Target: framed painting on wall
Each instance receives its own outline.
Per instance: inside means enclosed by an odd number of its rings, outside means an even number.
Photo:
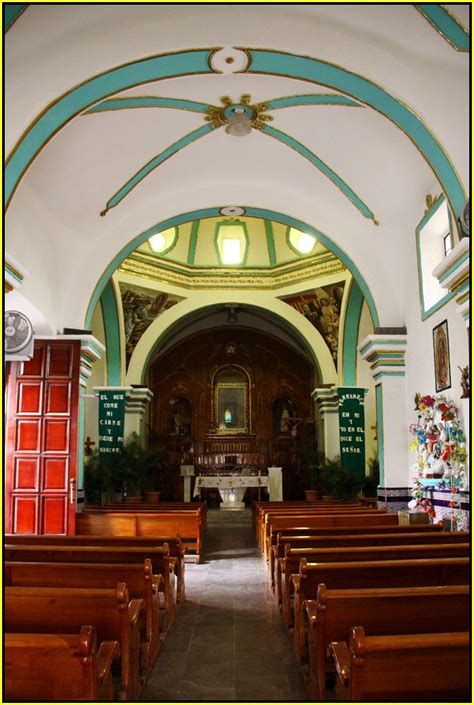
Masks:
[[[451,378],[450,363],[449,344],[447,320],[446,320],[434,327],[433,332],[434,369],[435,371],[435,387],[437,393],[451,387]]]

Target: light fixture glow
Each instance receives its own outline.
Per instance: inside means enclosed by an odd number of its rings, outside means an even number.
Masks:
[[[158,233],[149,238],[149,244],[151,248],[155,252],[160,252],[164,250],[166,246],[166,238],[162,233]]]
[[[248,135],[252,129],[252,125],[250,120],[244,109],[240,107],[235,107],[225,129],[226,133],[238,137]]]
[[[317,241],[313,235],[292,228],[290,229],[289,238],[290,244],[301,254],[308,254],[313,250],[315,245]]]
[[[241,244],[240,239],[234,238],[223,238],[222,243],[222,259],[223,263],[228,265],[235,264],[239,264],[242,258],[241,249]]]

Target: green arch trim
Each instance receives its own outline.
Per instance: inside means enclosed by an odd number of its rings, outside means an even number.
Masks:
[[[455,50],[468,52],[470,48],[470,39],[469,35],[456,18],[452,15],[440,4],[416,4],[415,6],[434,28]]]
[[[248,49],[251,60],[247,73],[284,76],[321,84],[353,97],[380,112],[401,129],[414,143],[424,156],[442,185],[456,215],[459,216],[466,199],[465,191],[447,155],[439,143],[421,119],[413,110],[392,96],[378,85],[363,77],[330,63],[308,57],[261,49]]]
[[[210,65],[211,49],[199,49],[151,57],[114,68],[86,81],[60,97],[44,110],[27,129],[9,156],[6,165],[4,179],[4,204],[8,205],[20,180],[35,157],[47,142],[65,125],[78,114],[103,99],[128,88],[163,79],[196,74],[209,74],[213,71]],[[371,81],[333,64],[308,57],[270,50],[256,49],[246,49],[249,59],[248,73],[283,76],[323,85],[350,96],[380,112],[396,125],[414,142],[440,181],[454,212],[458,217],[466,200],[466,194],[452,164],[442,147],[420,118],[408,107]]]
[[[178,109],[201,113],[206,113],[212,106],[203,103],[181,99],[151,96],[140,96],[136,97],[122,98],[120,97],[106,100],[99,103],[83,113],[85,115],[116,110],[150,108],[165,108]]]
[[[351,107],[364,107],[346,96],[329,94],[307,94],[305,95],[291,96],[274,99],[265,102],[266,110],[269,111],[289,107],[311,105],[335,105]]]
[[[264,219],[264,224],[267,242],[267,247],[269,258],[269,262],[271,266],[275,265],[277,261],[276,258],[276,254],[274,236],[272,223],[268,219]]]
[[[356,280],[352,279],[346,310],[344,325],[343,342],[343,384],[347,386],[354,386],[357,382],[357,345],[360,320],[364,298],[361,290]]]
[[[373,213],[345,181],[315,154],[301,143],[286,133],[279,130],[268,125],[263,125],[260,129],[263,133],[281,142],[294,150],[309,161],[337,186],[342,192],[365,217],[371,219],[375,222],[375,217]]]
[[[184,213],[167,219],[152,226],[135,237],[125,246],[121,249],[109,264],[100,278],[91,297],[85,318],[85,327],[89,327],[94,309],[108,281],[121,262],[134,250],[152,235],[162,230],[181,225],[187,222],[209,218],[221,217],[221,206]],[[375,326],[380,326],[379,318],[373,297],[364,279],[355,264],[345,252],[325,234],[299,219],[277,212],[260,208],[243,206],[246,216],[276,221],[314,235],[324,246],[335,254],[348,268],[356,280],[368,305]]]
[[[121,375],[121,357],[120,334],[117,303],[112,283],[110,279],[105,286],[101,295],[100,300],[102,309],[105,332],[106,344],[107,366],[107,382],[108,386],[119,386],[122,384]]]
[[[183,148],[215,129],[212,124],[206,124],[188,134],[181,138],[157,155],[146,164],[114,194],[111,199],[107,202],[105,210],[101,212],[101,216],[105,215],[108,211],[118,205],[144,178],[165,161]]]
[[[24,11],[28,8],[29,4],[11,3],[4,3],[3,8],[4,34],[8,31]]]
[[[195,261],[196,250],[197,244],[198,235],[200,224],[200,219],[193,221],[190,235],[187,264],[194,265]]]
[[[384,451],[384,425],[383,402],[383,389],[381,383],[375,385],[376,407],[376,421],[377,427],[378,449],[378,456],[380,472],[379,482],[379,486],[384,486],[385,480]]]

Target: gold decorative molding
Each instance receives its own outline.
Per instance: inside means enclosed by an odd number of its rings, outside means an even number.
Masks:
[[[220,99],[222,103],[222,107],[216,106],[210,106],[206,114],[205,120],[212,123],[216,129],[228,124],[229,122],[225,115],[226,110],[233,106],[243,105],[247,107],[252,111],[252,115],[250,119],[253,128],[261,130],[266,122],[273,120],[273,117],[264,113],[268,108],[267,104],[263,102],[259,103],[251,104],[251,96],[248,94],[242,94],[239,102],[235,103],[230,96],[222,96]]]

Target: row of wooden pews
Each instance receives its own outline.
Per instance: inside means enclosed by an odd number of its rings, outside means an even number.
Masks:
[[[300,664],[310,700],[328,700],[327,683],[336,681],[335,698],[340,701],[363,700],[393,701],[428,700],[470,701],[470,670],[469,632],[470,626],[470,538],[467,532],[445,532],[440,525],[399,526],[398,515],[378,510],[321,501],[317,503],[256,503],[254,510],[255,527],[261,550],[268,562],[270,583]]]
[[[195,558],[199,558],[206,507],[184,505],[180,507],[137,507],[119,512],[103,510],[79,513],[77,528],[84,531],[72,536],[42,536],[6,535],[4,551],[4,575],[5,687],[6,699],[12,701],[116,700],[137,701],[159,656],[161,645],[185,598],[185,556],[189,544]],[[183,544],[179,530],[184,530],[189,543]],[[141,519],[153,521],[143,525]]]

